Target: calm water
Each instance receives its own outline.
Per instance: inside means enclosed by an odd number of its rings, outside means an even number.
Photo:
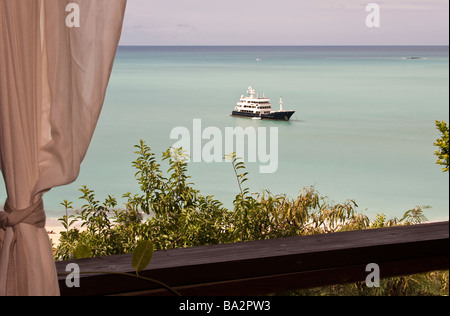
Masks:
[[[192,131],[193,119],[202,119],[202,127],[214,126],[220,128],[240,126],[269,127],[276,126],[279,130],[279,168],[275,174],[259,174],[259,163],[247,163],[250,180],[248,184],[254,193],[268,188],[274,193],[285,193],[293,197],[305,186],[314,185],[319,192],[337,203],[354,198],[359,206],[358,210],[372,217],[382,211],[390,217],[401,217],[404,212],[418,205],[428,205],[432,207],[426,214],[430,220],[449,219],[449,179],[435,163],[433,142],[439,136],[434,125],[435,119],[449,121],[449,47],[121,47],[118,53],[103,112],[79,178],[74,184],[52,190],[45,199],[48,217],[59,217],[63,211],[59,204],[62,199],[72,200],[80,208],[78,188],[85,184],[97,192],[97,198],[103,200],[109,193],[120,199],[124,192],[139,192],[130,163],[134,158],[133,147],[142,137],[158,156],[176,142],[169,137],[173,127],[182,126]],[[260,93],[270,97],[276,107],[279,96],[283,96],[285,107],[297,110],[291,122],[257,121],[230,117],[231,110],[250,84]],[[230,207],[238,189],[229,163],[191,163],[189,171],[195,185],[204,195],[212,195]],[[427,59],[415,60],[404,58],[418,55]],[[3,186],[0,191],[4,196]]]

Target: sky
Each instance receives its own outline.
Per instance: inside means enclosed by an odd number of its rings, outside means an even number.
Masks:
[[[449,0],[292,0],[128,0],[121,45],[302,45],[449,45]],[[370,3],[377,3],[380,9],[380,27],[369,28],[366,24],[366,18],[372,12],[366,12],[366,6]]]

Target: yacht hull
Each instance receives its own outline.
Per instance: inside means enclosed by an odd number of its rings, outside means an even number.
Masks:
[[[270,120],[285,121],[289,121],[292,116],[295,112],[296,111],[277,111],[265,114],[245,113],[246,112],[233,111],[231,116],[249,118],[260,118],[263,120]]]

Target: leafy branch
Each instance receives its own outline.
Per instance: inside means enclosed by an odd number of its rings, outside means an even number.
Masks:
[[[434,145],[439,148],[435,151],[435,155],[439,158],[437,160],[437,164],[443,166],[443,172],[448,172],[449,170],[449,126],[446,122],[442,122],[437,120],[436,123],[436,127],[441,134],[441,138],[437,139]]]

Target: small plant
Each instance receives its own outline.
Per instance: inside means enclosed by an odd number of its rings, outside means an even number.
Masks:
[[[432,207],[428,206],[422,206],[424,207],[417,206],[417,207],[407,211],[404,215],[400,222],[406,225],[420,224],[428,221],[427,217],[423,214],[423,209],[428,209]]]
[[[72,207],[72,202],[67,202],[69,201],[65,200],[61,203],[60,203],[65,209],[65,215],[61,218],[58,219],[62,225],[66,230],[66,234],[68,234],[70,228],[77,220],[73,214],[69,215],[69,211],[74,209]]]
[[[241,158],[237,157],[235,152],[224,157],[231,161],[235,176],[236,176],[239,192],[234,201],[234,220],[233,231],[236,241],[245,241],[259,239],[255,236],[261,236],[261,232],[260,228],[264,227],[265,220],[257,215],[258,211],[260,207],[258,202],[249,193],[249,188],[244,187],[244,183],[249,180],[247,177],[248,173],[245,169],[245,165]],[[255,235],[256,231],[258,231],[257,235]]]

